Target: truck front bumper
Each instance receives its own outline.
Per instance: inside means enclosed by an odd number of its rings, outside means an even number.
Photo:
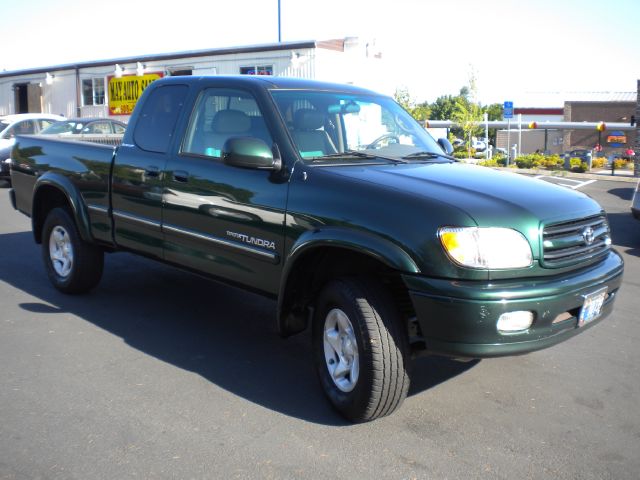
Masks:
[[[611,311],[622,281],[623,269],[623,259],[612,250],[605,260],[587,268],[551,278],[533,278],[516,281],[512,280],[487,282],[435,279],[417,275],[404,275],[403,279],[410,295],[427,351],[435,353],[460,357],[479,358],[524,354],[557,344],[602,321]],[[501,314],[516,311],[529,311],[533,313],[533,323],[526,331],[501,333],[496,325]],[[607,287],[607,294],[599,317],[580,327],[578,320],[586,296]]]

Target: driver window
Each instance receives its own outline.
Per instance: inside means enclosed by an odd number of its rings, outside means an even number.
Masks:
[[[182,150],[182,153],[199,155],[209,157],[220,158],[224,144],[229,138],[240,137],[251,137],[261,139],[270,147],[273,143],[272,139],[257,103],[252,95],[241,90],[213,88],[206,90],[202,93],[192,114]]]

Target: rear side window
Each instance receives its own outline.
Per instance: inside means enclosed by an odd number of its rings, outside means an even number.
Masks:
[[[55,120],[47,119],[41,119],[37,121],[39,128],[39,130],[43,130],[43,129],[48,127],[54,123],[55,123]]]
[[[146,100],[134,131],[134,143],[143,150],[160,153],[166,153],[168,149],[174,133],[177,120],[185,100],[188,90],[187,85],[170,85],[156,88]]]

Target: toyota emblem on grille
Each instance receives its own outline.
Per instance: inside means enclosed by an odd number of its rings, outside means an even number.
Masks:
[[[582,234],[584,240],[586,244],[587,245],[591,245],[594,241],[595,237],[594,235],[594,231],[592,227],[587,227],[583,229]]]

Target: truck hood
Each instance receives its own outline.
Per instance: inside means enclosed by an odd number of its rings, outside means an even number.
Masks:
[[[394,165],[375,167],[343,167],[331,169],[338,175],[346,176],[384,188],[389,188],[449,205],[465,212],[480,226],[505,226],[514,227],[525,224],[530,228],[533,222],[538,226],[540,222],[551,223],[597,214],[603,210],[594,200],[582,193],[533,178],[510,172],[497,171],[490,168],[458,163],[428,163]]]

